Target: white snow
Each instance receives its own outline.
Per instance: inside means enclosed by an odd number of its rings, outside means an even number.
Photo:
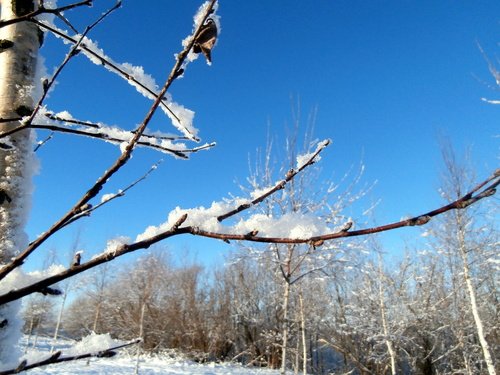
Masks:
[[[234,227],[230,229],[231,232],[245,234],[257,230],[260,236],[273,237],[282,237],[298,239],[306,239],[310,237],[332,232],[330,228],[325,225],[323,219],[314,215],[309,214],[295,213],[287,213],[280,217],[276,218],[267,215],[259,214],[252,215],[248,219],[239,221]]]
[[[4,278],[0,284],[0,294],[4,294],[12,290],[20,289],[25,286],[30,285],[39,281],[46,278],[64,271],[66,267],[59,265],[53,265],[49,266],[46,270],[40,271],[34,271],[29,273],[25,273],[19,268],[17,268],[11,272]]]
[[[250,202],[241,198],[237,198],[233,201],[213,202],[209,208],[201,207],[190,209],[184,209],[177,207],[168,215],[168,219],[163,223],[158,226],[150,226],[141,234],[137,236],[136,241],[140,241],[155,236],[172,228],[172,227],[182,215],[187,214],[187,219],[181,226],[192,226],[206,231],[231,234],[239,234],[243,235],[253,231],[258,231],[258,236],[277,237],[282,237],[298,239],[306,239],[310,237],[333,232],[334,230],[326,225],[324,219],[313,214],[295,213],[287,213],[279,217],[274,217],[259,213],[252,215],[245,219],[241,219],[234,225],[225,225],[217,220],[217,216],[221,215],[242,204]]]
[[[107,193],[109,194],[104,194],[101,198],[101,203],[107,202],[108,201],[116,196],[118,194],[112,193]]]
[[[312,157],[321,150],[330,144],[332,142],[328,139],[322,141],[317,143],[316,148],[314,151],[307,153],[299,155],[296,158],[297,163],[295,168],[299,169],[303,168]],[[314,159],[315,162],[317,162],[321,159],[320,155],[317,155]]]
[[[51,113],[45,106],[41,107],[34,120],[34,123],[40,125],[53,125],[76,129],[90,135],[95,135],[101,138],[105,141],[119,146],[122,153],[124,152],[125,148],[134,135],[131,131],[124,130],[119,127],[105,124],[100,122],[96,124],[99,127],[91,127],[67,122],[64,120],[71,121],[76,119],[67,111],[54,114],[53,115],[59,120],[53,120],[46,116]],[[149,136],[141,136],[139,141],[147,145],[161,147],[158,151],[171,154],[175,157],[178,157],[170,151],[178,151],[182,152],[190,148],[183,142],[173,141],[177,136],[159,131],[155,131]],[[208,147],[205,143],[202,148]],[[140,143],[138,146],[141,147]]]
[[[115,253],[119,248],[121,246],[130,242],[130,238],[125,236],[119,236],[114,238],[107,241],[107,246],[104,252],[107,253]]]
[[[169,375],[242,375],[278,375],[280,371],[247,367],[234,363],[216,363],[199,364],[180,356],[173,356],[171,352],[163,355],[148,356],[144,355],[139,358],[139,374],[144,375],[162,374]],[[88,364],[86,359],[47,366],[30,370],[28,374],[47,374],[70,375],[78,374],[85,375],[113,375],[134,374],[136,365],[136,357],[128,354],[126,350],[117,350],[117,356],[110,358],[91,358]],[[46,358],[51,346],[51,339],[45,338],[38,338],[39,345],[37,349],[29,349],[27,357],[31,360],[40,360]],[[93,350],[93,345],[110,344],[117,342],[105,335],[92,335],[87,340],[91,346],[87,348]],[[62,349],[63,356],[69,352],[72,342],[68,341],[59,341],[56,350]]]
[[[486,102],[490,104],[494,104],[496,105],[500,104],[500,100],[492,100],[485,98],[481,98],[481,100]]]
[[[77,355],[81,355],[87,353],[91,353],[95,354],[106,350],[112,347],[118,346],[124,344],[125,341],[116,340],[111,338],[110,334],[97,334],[93,332],[91,334],[83,338],[79,341],[72,347],[69,349],[64,351],[64,355],[69,356]]]

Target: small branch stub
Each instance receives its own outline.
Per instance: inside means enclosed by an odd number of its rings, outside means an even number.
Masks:
[[[0,53],[3,52],[8,49],[14,46],[14,43],[10,40],[5,39],[1,39],[0,42]]]

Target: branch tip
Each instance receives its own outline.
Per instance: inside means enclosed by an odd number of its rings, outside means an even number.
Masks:
[[[172,227],[171,231],[176,231],[180,226],[181,225],[187,220],[188,214],[186,213],[184,213],[175,223]]]
[[[352,227],[353,226],[353,222],[351,221],[347,221],[349,222],[346,222],[340,231],[340,232],[344,232],[344,233],[349,231]]]

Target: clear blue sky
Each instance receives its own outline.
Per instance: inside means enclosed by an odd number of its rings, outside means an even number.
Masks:
[[[60,233],[45,245],[38,258],[50,249],[57,249],[65,262],[64,254],[79,231],[85,258],[102,251],[108,238],[123,235],[133,238],[147,226],[164,222],[168,212],[178,205],[185,208],[209,204],[231,194],[241,195],[235,181],[243,181],[248,174],[248,158],[265,145],[268,128],[278,144],[284,140],[284,126],[291,123],[291,95],[299,102],[305,123],[308,112],[317,106],[316,137],[333,139],[321,162],[323,177],[336,179],[362,160],[366,166],[365,183],[379,182],[364,202],[366,207],[378,198],[382,200],[376,211],[376,222],[392,221],[431,209],[440,203],[437,192],[439,172],[441,167],[439,134],[448,136],[459,152],[470,146],[479,178],[498,166],[500,107],[481,102],[482,97],[500,99],[500,92],[491,89],[494,81],[477,46],[478,41],[493,61],[497,57],[500,26],[500,2],[391,0],[383,1],[246,1],[222,0],[218,12],[221,17],[222,31],[210,67],[201,58],[190,65],[183,79],[176,81],[170,91],[176,101],[196,112],[195,123],[204,142],[217,141],[217,148],[194,155],[190,161],[181,161],[144,149],[138,149],[129,165],[106,186],[103,193],[115,192],[143,174],[153,163],[162,158],[166,161],[150,178],[127,195]],[[174,53],[181,51],[181,41],[192,31],[192,18],[201,2],[191,0],[154,2],[124,1],[123,6],[89,35],[114,60],[143,66],[161,85],[174,64]],[[36,177],[36,189],[28,231],[31,237],[47,229],[113,162],[119,152],[117,147],[92,140],[58,135],[38,152],[42,166],[40,175]],[[150,103],[125,82],[79,55],[62,75],[48,102],[48,108],[56,112],[67,110],[80,119],[105,122],[131,129],[142,120]],[[166,242],[170,250],[182,252],[188,249],[200,259],[217,260],[216,254],[225,254],[231,248],[222,243],[185,237]],[[114,2],[98,0],[93,8],[68,12],[67,17],[81,27]],[[49,68],[61,60],[68,48],[49,36],[43,51]],[[169,132],[174,130],[162,113],[152,123],[153,128]],[[402,230],[397,233],[408,239],[418,235],[418,231]]]

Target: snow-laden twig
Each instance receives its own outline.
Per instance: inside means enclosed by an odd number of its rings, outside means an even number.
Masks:
[[[165,92],[161,94],[158,93],[159,89],[151,76],[145,74],[142,68],[134,66],[128,63],[118,63],[108,56],[98,47],[96,43],[85,37],[77,49],[91,61],[106,68],[109,71],[119,76],[135,87],[138,92],[150,99],[161,98],[159,106],[170,118],[174,126],[191,140],[198,141],[197,131],[192,124],[194,112],[173,101],[170,95]],[[42,28],[47,30],[67,42],[74,45],[78,43],[80,35],[70,36],[66,32],[44,22],[33,20],[32,21]],[[176,69],[176,75],[172,78],[174,79],[181,75],[179,71],[180,67]]]
[[[301,171],[319,160],[319,154],[332,142],[327,139],[317,144],[315,151],[302,156],[298,159],[296,168],[289,170],[284,179],[279,181],[272,187],[263,191],[256,197],[248,203],[243,204],[232,210],[217,217],[217,220],[220,222],[253,206],[261,202],[274,193],[285,188],[286,184],[292,180]]]
[[[125,131],[121,129],[105,128],[103,127],[98,130],[90,131],[79,129],[73,129],[68,127],[53,125],[32,124],[24,128],[48,130],[54,132],[65,133],[97,139],[107,142],[113,143],[122,146],[130,141],[134,137],[134,132],[130,131]],[[208,143],[192,148],[188,148],[183,144],[177,144],[173,143],[167,139],[163,139],[148,135],[143,135],[137,143],[137,146],[150,148],[161,152],[170,154],[181,159],[188,159],[188,154],[194,153],[214,147],[215,143]]]
[[[33,151],[34,152],[36,152],[42,147],[49,141],[53,138],[54,134],[53,130],[46,138],[40,141],[38,141],[36,146]]]
[[[496,189],[500,183],[500,169],[495,171],[492,175],[463,196],[451,203],[415,217],[386,225],[351,231],[349,225],[332,233],[302,238],[266,237],[258,235],[258,231],[241,234],[237,233],[211,232],[195,226],[183,226],[188,218],[188,214],[184,213],[178,216],[177,220],[168,228],[162,231],[158,231],[146,238],[139,237],[136,241],[131,243],[121,242],[111,252],[107,251],[94,257],[88,261],[25,287],[10,291],[0,296],[0,305],[17,300],[63,280],[121,256],[137,250],[148,248],[154,244],[171,237],[179,235],[188,234],[221,240],[234,240],[267,243],[283,243],[290,244],[305,243],[320,247],[325,241],[348,237],[361,236],[392,230],[408,226],[423,225],[429,222],[432,217],[441,215],[449,211],[464,208],[496,193]]]
[[[97,196],[103,187],[117,171],[121,169],[130,159],[133,151],[157,109],[159,108],[167,92],[171,85],[178,76],[183,63],[194,43],[194,40],[178,54],[176,61],[166,81],[139,127],[136,130],[133,136],[123,149],[122,153],[118,159],[103,174],[75,204],[72,208],[48,229],[32,242],[22,251],[7,264],[0,269],[0,281],[13,270],[23,264],[27,257],[49,238],[55,233],[65,226],[67,222],[87,209],[90,200]],[[205,19],[207,18],[217,0],[212,0],[206,10]],[[195,34],[199,33],[198,29]]]
[[[62,63],[58,66],[51,79],[44,80],[42,94],[34,108],[29,115],[19,121],[21,125],[8,131],[1,133],[0,138],[7,137],[24,129],[29,128],[35,118],[42,107],[42,105],[47,96],[50,89],[53,85],[60,74],[72,58],[77,55],[78,50],[86,36],[90,31],[105,19],[105,18],[119,7],[119,3],[100,16],[95,22],[88,26],[86,28],[84,32],[77,40],[65,57]]]

